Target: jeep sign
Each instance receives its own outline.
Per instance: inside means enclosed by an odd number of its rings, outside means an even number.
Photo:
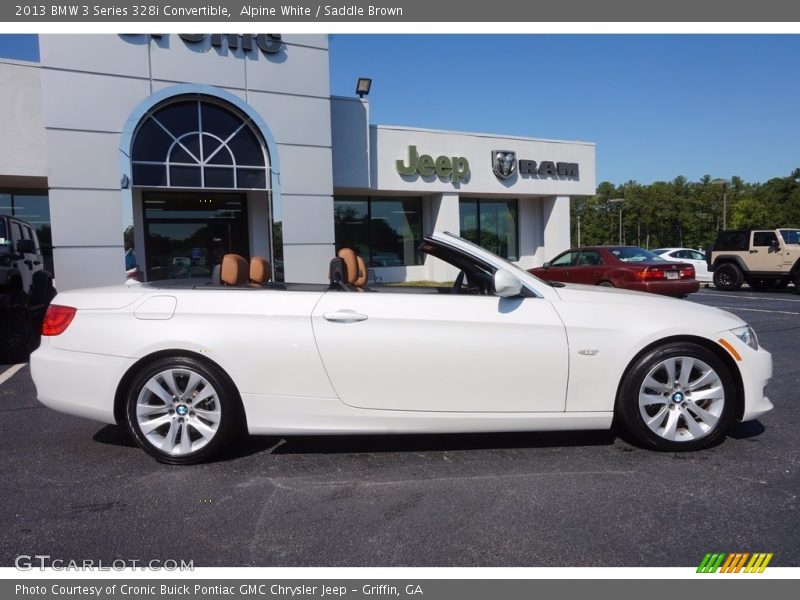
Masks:
[[[450,157],[442,155],[435,158],[428,154],[418,155],[416,146],[412,145],[408,147],[408,155],[407,164],[401,159],[396,161],[396,167],[399,174],[406,176],[418,174],[425,178],[434,175],[445,180],[450,180],[454,183],[458,183],[468,177],[470,172],[469,161],[464,157]]]

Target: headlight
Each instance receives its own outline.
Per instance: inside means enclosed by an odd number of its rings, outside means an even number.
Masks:
[[[755,350],[759,349],[758,341],[754,330],[748,325],[740,327],[730,331],[739,338],[743,342]]]

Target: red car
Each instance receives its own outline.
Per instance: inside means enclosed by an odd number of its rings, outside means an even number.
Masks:
[[[614,287],[678,297],[682,297],[699,290],[699,283],[695,278],[695,271],[692,264],[666,261],[649,251],[635,246],[596,246],[567,250],[541,267],[529,269],[530,273],[543,280],[550,281]]]

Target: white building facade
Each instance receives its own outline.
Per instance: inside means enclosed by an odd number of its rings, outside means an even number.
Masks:
[[[205,277],[225,252],[271,258],[277,280],[325,282],[329,261],[339,247],[352,246],[367,260],[372,278],[384,281],[451,280],[453,275],[425,262],[417,249],[424,236],[436,230],[461,234],[526,268],[536,266],[570,246],[569,199],[595,193],[595,147],[591,143],[533,139],[369,124],[369,99],[335,97],[330,94],[328,39],[325,35],[40,35],[40,63],[0,60],[0,131],[7,143],[0,145],[0,210],[29,219],[38,229],[59,289],[121,283],[126,250],[150,281],[170,277]]]

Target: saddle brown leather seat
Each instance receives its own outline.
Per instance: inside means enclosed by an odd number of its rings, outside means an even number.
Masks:
[[[249,275],[249,266],[247,260],[242,256],[235,254],[227,254],[223,256],[220,272],[220,277],[222,285],[233,286],[241,286],[247,283]]]

